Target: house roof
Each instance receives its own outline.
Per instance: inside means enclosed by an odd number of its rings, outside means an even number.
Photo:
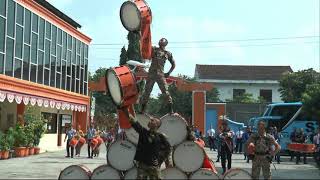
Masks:
[[[293,72],[290,66],[259,66],[225,65],[203,65],[197,64],[195,70],[195,78],[199,79],[222,80],[280,80],[281,77],[284,73]]]
[[[81,28],[81,25],[79,24],[71,18],[56,8],[52,5],[46,0],[35,0],[33,1],[37,3],[48,10],[60,18],[64,21],[66,22],[75,28]]]

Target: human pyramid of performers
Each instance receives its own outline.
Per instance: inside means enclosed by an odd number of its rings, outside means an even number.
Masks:
[[[250,174],[240,169],[235,169],[227,173],[220,177],[213,163],[204,150],[205,143],[200,139],[196,139],[191,129],[184,118],[173,111],[173,105],[166,81],[175,67],[175,62],[171,53],[165,48],[168,43],[167,39],[163,38],[158,42],[159,47],[152,47],[150,26],[152,18],[151,14],[151,10],[144,0],[125,1],[120,8],[120,16],[122,24],[129,31],[141,34],[141,55],[144,60],[151,60],[151,64],[148,71],[145,88],[138,90],[135,69],[147,68],[145,64],[130,60],[123,66],[108,69],[106,73],[106,83],[108,91],[114,103],[117,107],[120,128],[125,130],[122,137],[110,145],[107,152],[107,165],[102,165],[95,169],[92,173],[88,170],[84,173],[79,173],[72,179],[81,179],[88,176],[88,172],[91,179],[202,179],[217,179],[233,177],[244,179],[251,179]],[[157,83],[161,91],[166,97],[167,101],[168,113],[159,119],[145,113],[149,97],[155,82]],[[167,59],[171,63],[171,67],[168,73],[164,73],[164,66]],[[59,175],[67,174],[73,170],[77,166],[71,166],[69,170],[66,170]],[[134,108],[135,103],[141,105],[137,111]],[[136,67],[131,69],[132,65]]]

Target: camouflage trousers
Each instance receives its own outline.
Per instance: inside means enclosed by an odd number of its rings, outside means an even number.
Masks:
[[[158,167],[150,166],[143,164],[145,163],[138,162],[137,165],[138,169],[138,173],[137,178],[139,180],[144,180],[148,179],[153,180],[160,180],[161,178],[160,168]]]
[[[169,93],[168,88],[168,86],[166,82],[166,79],[163,74],[151,73],[149,73],[148,76],[146,83],[144,92],[141,98],[140,104],[147,104],[155,82],[157,82],[158,85],[163,95],[164,93],[165,95],[168,103],[172,103],[172,98]]]
[[[262,170],[262,171],[264,179],[271,179],[271,174],[270,163],[267,158],[264,157],[266,156],[256,155],[255,156],[252,162],[252,178],[255,179],[259,179],[260,173],[261,168]]]

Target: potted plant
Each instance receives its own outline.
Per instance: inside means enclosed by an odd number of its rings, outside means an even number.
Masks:
[[[9,151],[12,147],[13,143],[14,138],[13,140],[12,131],[13,129],[12,128],[8,130],[7,134],[1,133],[0,136],[0,154],[1,158],[0,159],[8,159],[9,157]]]
[[[35,135],[34,134],[34,125],[32,123],[28,123],[25,127],[24,130],[25,130],[27,150],[26,151],[27,153],[25,154],[32,155],[34,154],[34,149],[33,144],[35,143],[33,143]]]
[[[24,157],[26,152],[26,147],[27,141],[24,129],[24,126],[17,124],[14,131],[14,136],[15,142],[14,140],[15,153],[16,157]]]

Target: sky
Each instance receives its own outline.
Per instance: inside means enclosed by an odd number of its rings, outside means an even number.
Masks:
[[[147,0],[152,11],[153,17],[151,29],[153,42],[157,43],[160,38],[165,37],[170,41],[166,49],[171,51],[176,62],[177,66],[172,75],[182,74],[194,77],[195,64],[236,65],[290,65],[294,71],[309,68],[320,69],[319,25],[320,7],[319,0],[223,0],[203,0],[199,1],[183,0]],[[100,67],[112,67],[118,65],[121,46],[127,44],[127,30],[122,26],[119,15],[120,7],[124,0],[47,0],[53,5],[82,25],[81,31],[92,38],[89,53],[89,70],[93,72]],[[166,70],[170,69],[170,63],[166,63]],[[100,44],[113,44],[121,44],[109,46]],[[207,44],[202,41],[212,41]]]

